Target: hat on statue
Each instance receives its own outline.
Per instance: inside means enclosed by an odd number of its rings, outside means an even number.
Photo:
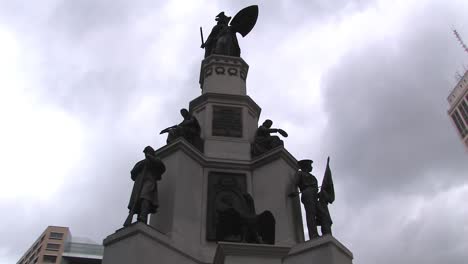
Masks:
[[[313,161],[309,159],[303,159],[305,160],[301,160],[297,162],[297,163],[300,168],[305,168],[303,167],[310,166],[313,162]]]
[[[227,24],[231,19],[231,17],[226,16],[224,12],[220,12],[216,17],[215,21],[225,21]]]
[[[144,153],[148,153],[149,151],[150,154],[154,154],[155,150],[150,146],[147,146],[143,151]]]

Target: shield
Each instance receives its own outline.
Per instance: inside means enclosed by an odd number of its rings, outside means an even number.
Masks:
[[[244,37],[250,32],[256,23],[258,16],[258,7],[257,5],[253,5],[245,8],[239,11],[234,17],[231,21],[230,25],[234,31],[239,33]]]

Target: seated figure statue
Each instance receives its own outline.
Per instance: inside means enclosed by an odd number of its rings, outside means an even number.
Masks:
[[[178,138],[182,137],[201,151],[203,147],[203,143],[200,137],[201,129],[197,119],[186,109],[184,108],[179,111],[184,119],[182,122],[177,125],[172,126],[165,129],[160,132],[160,134],[169,133],[166,141],[168,145],[169,144]]]
[[[217,214],[216,225],[216,241],[226,241],[247,243],[268,244],[274,244],[275,240],[275,221],[274,217],[270,211],[265,211],[259,215],[256,214],[253,199],[249,194],[245,193],[241,195],[224,195],[217,200],[216,209]]]
[[[283,141],[277,136],[271,136],[270,133],[278,133],[285,137],[289,136],[286,132],[281,129],[276,129],[271,127],[273,123],[271,120],[267,119],[257,130],[255,136],[253,144],[251,146],[251,152],[252,156],[257,156],[267,152],[272,149],[284,145]]]

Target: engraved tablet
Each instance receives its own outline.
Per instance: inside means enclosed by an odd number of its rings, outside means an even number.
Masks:
[[[229,173],[223,172],[210,172],[208,176],[208,189],[207,210],[206,233],[206,239],[209,241],[218,241],[217,236],[217,226],[219,223],[219,218],[218,211],[223,205],[223,200],[230,200],[232,207],[238,209],[242,208],[243,204],[242,205],[243,198],[242,194],[246,193],[247,189],[246,174]],[[233,237],[232,236],[231,241],[240,242],[239,238]]]
[[[213,106],[213,113],[212,134],[213,136],[236,137],[242,137],[242,109],[237,107]]]

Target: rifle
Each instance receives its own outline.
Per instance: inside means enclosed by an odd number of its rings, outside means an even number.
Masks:
[[[173,125],[175,126],[168,127],[164,129],[160,132],[160,134],[167,133],[171,130],[177,127],[179,125]]]
[[[204,41],[202,27],[200,27],[200,32],[202,45],[203,47],[205,43]]]

